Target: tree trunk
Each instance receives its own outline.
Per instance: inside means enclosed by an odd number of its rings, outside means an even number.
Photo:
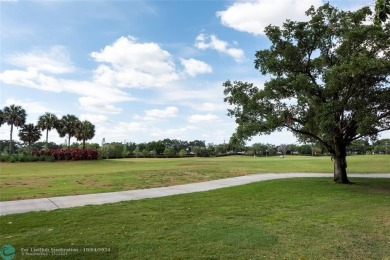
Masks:
[[[348,180],[347,174],[346,167],[347,169],[346,152],[346,145],[342,144],[336,144],[336,152],[333,157],[334,167],[334,181],[337,183],[348,184],[352,183]]]
[[[69,133],[68,138],[68,148],[70,148],[70,139],[71,137]]]
[[[85,139],[83,139],[83,150],[85,150]]]
[[[46,134],[46,145],[45,150],[48,150],[48,135],[49,129],[47,129]]]
[[[12,140],[13,128],[13,124],[11,124],[10,133],[10,137],[9,150],[9,154],[12,154]]]

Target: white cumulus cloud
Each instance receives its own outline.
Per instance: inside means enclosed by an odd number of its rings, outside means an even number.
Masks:
[[[245,1],[247,2],[238,1],[231,5],[226,10],[217,12],[217,16],[221,19],[221,23],[225,26],[229,27],[242,32],[247,32],[256,35],[264,35],[264,28],[270,24],[280,26],[288,19],[295,21],[301,21],[306,20],[305,11],[310,8],[310,6],[318,7],[323,4],[321,0],[285,0],[281,1],[269,0],[258,0],[254,1]]]
[[[38,72],[35,68],[28,68],[25,70],[6,70],[0,73],[0,80],[6,84],[10,84],[33,88],[41,90],[57,92],[60,92],[62,88],[57,88],[50,84],[46,84],[56,80],[51,77]]]
[[[227,105],[224,103],[216,103],[204,102],[206,103],[196,104],[198,105],[194,106],[194,109],[201,111],[207,112],[211,112],[218,111],[227,110]]]
[[[74,69],[70,61],[69,55],[65,47],[61,46],[54,46],[47,50],[38,50],[30,52],[24,53],[18,53],[8,56],[6,59],[7,62],[15,66],[27,68],[34,71],[39,71],[56,74],[68,73],[73,71]]]
[[[212,71],[212,67],[206,63],[205,62],[194,59],[182,59],[181,62],[184,67],[184,72],[189,75],[193,77],[199,74],[206,73],[211,73]]]
[[[114,127],[114,131],[118,131],[119,132],[123,131],[126,135],[126,133],[139,132],[144,132],[148,130],[148,128],[144,123],[140,122],[120,122],[118,126],[119,127]]]
[[[146,110],[144,119],[147,120],[153,120],[160,119],[173,118],[177,116],[178,111],[179,111],[177,107],[171,106],[170,106],[163,109],[156,109]]]
[[[107,116],[96,114],[81,114],[80,116],[80,120],[85,120],[89,121],[94,124],[97,125],[105,124],[110,122]]]
[[[0,80],[7,84],[16,85],[47,91],[60,93],[65,92],[80,95],[79,102],[81,107],[87,110],[93,110],[96,108],[100,111],[106,110],[106,113],[116,113],[121,111],[111,105],[115,103],[126,101],[133,99],[125,92],[112,86],[106,86],[100,85],[92,81],[84,80],[84,81],[64,79],[46,75],[35,70],[28,69],[26,70],[7,70],[1,73],[0,74]]]
[[[44,114],[44,113],[49,111],[52,113],[58,113],[59,111],[53,109],[45,106],[45,105],[40,102],[34,101],[27,98],[23,99],[7,98],[5,101],[5,106],[16,105],[22,106],[23,108],[27,110],[28,114]]]
[[[112,44],[106,46],[99,52],[92,52],[91,56],[95,61],[106,64],[100,65],[94,72],[94,81],[105,86],[112,85],[122,87],[138,88],[163,86],[175,80],[179,79],[172,56],[168,51],[164,50],[156,43],[151,42],[147,43],[140,43],[133,37],[121,37]]]
[[[216,35],[212,34],[213,35],[209,35],[202,33],[196,37],[195,47],[196,47],[201,50],[212,49],[224,54],[231,56],[236,62],[240,62],[243,61],[244,57],[245,57],[244,52],[242,49],[231,47],[230,46],[228,42],[220,40]]]
[[[150,133],[150,135],[159,139],[169,138],[176,139],[184,139],[187,134],[192,130],[194,129],[194,127],[188,126],[183,126],[185,127],[171,128],[167,129],[153,128]]]
[[[106,114],[118,114],[123,111],[122,110],[122,109],[115,106],[104,99],[91,96],[83,96],[78,98],[79,103],[81,108],[86,111],[103,113]]]
[[[188,117],[188,122],[191,123],[211,122],[214,122],[219,120],[218,116],[217,116],[213,114],[207,114],[203,115],[197,114],[196,115],[192,115]]]

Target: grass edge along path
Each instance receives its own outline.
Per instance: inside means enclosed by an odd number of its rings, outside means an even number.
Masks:
[[[21,248],[101,246],[111,248],[120,259],[311,259],[388,259],[390,255],[390,207],[388,203],[390,195],[390,179],[355,179],[356,185],[336,185],[326,178],[294,178],[259,182],[240,186],[184,195],[117,203],[100,206],[90,206],[44,212],[33,212],[0,217],[1,223],[1,244],[8,243],[15,247],[17,257]],[[55,259],[104,259],[90,252],[83,252],[75,256],[59,257]],[[49,256],[39,259],[53,259]]]

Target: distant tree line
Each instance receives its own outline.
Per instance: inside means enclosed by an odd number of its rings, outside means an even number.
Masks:
[[[73,149],[81,149],[85,148],[99,151],[99,155],[102,159],[125,158],[161,158],[184,157],[209,157],[233,155],[241,155],[262,157],[273,156],[296,155],[305,155],[316,156],[327,155],[326,149],[317,144],[285,144],[277,145],[260,143],[256,143],[251,145],[226,143],[222,144],[205,143],[205,141],[198,140],[190,141],[185,141],[174,139],[165,139],[163,140],[139,143],[129,142],[109,142],[100,144],[96,143],[82,143],[74,142],[68,146],[68,144],[57,144],[53,142],[34,142],[29,149],[26,143],[16,142],[12,142],[12,149],[20,153],[26,153],[30,149],[35,151],[46,150],[46,146],[49,150],[66,148]],[[367,141],[361,140],[356,140],[348,147],[347,152],[349,155],[374,154],[390,154],[390,139],[381,139],[371,144]],[[9,140],[0,140],[0,151],[8,151],[10,142]]]
[[[95,149],[99,149],[101,158],[127,158],[131,157],[140,158],[154,158],[158,157],[162,158],[171,157],[186,157],[190,156],[199,157],[222,156],[240,154],[240,155],[255,156],[297,155],[308,155],[319,156],[327,154],[326,150],[318,144],[286,144],[276,145],[272,144],[256,143],[248,146],[243,143],[236,143],[232,142],[220,144],[209,143],[207,144],[203,140],[186,141],[174,139],[166,139],[162,140],[141,143],[127,142],[122,143],[114,142],[101,144],[93,143],[88,143],[86,148]],[[367,141],[359,140],[354,141],[347,149],[348,155],[367,154],[390,154],[390,139],[382,139],[371,144]],[[70,147],[75,148],[80,147],[80,143],[73,143]]]

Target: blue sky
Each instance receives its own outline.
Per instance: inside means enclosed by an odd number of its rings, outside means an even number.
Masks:
[[[109,142],[131,141],[138,143],[168,138],[186,140],[204,140],[208,143],[222,143],[228,141],[236,126],[234,120],[226,115],[228,106],[223,101],[224,97],[222,83],[228,79],[252,82],[261,87],[268,78],[254,69],[254,52],[269,47],[269,42],[262,32],[267,24],[280,25],[285,19],[300,20],[305,19],[304,13],[311,5],[318,6],[322,4],[322,0],[275,0],[225,1],[221,0],[185,1],[102,1],[98,0],[72,1],[7,1],[1,0],[1,55],[0,60],[1,107],[16,104],[25,108],[28,114],[27,122],[36,123],[38,117],[46,112],[53,112],[59,117],[66,114],[73,114],[82,120],[88,120],[96,125],[96,135],[92,141],[100,144],[103,137]],[[277,144],[297,142],[291,133],[282,131],[268,136],[254,137],[251,142],[260,142]],[[365,5],[373,5],[373,1],[346,1],[329,1],[343,10],[354,10]],[[49,133],[49,141],[60,143],[65,142],[54,130]],[[0,129],[0,139],[9,139],[9,128],[3,125]],[[390,137],[386,132],[383,137]]]

